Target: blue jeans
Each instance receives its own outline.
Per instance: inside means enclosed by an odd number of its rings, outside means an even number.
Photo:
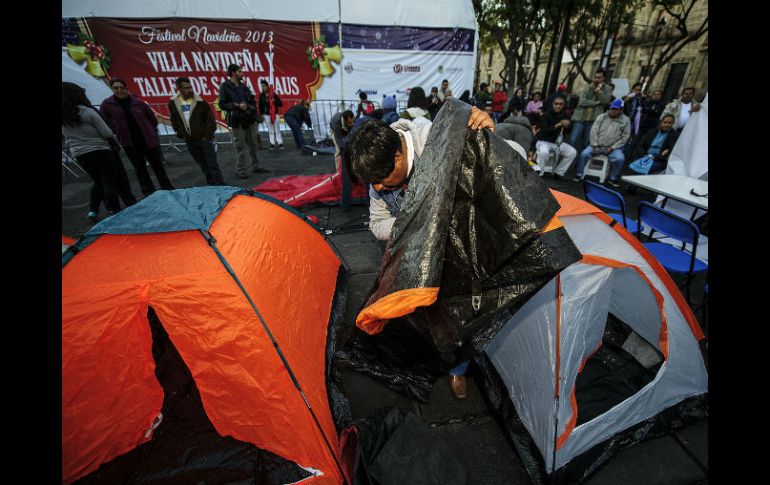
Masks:
[[[586,146],[590,145],[590,134],[593,123],[593,121],[589,122],[575,122],[570,126],[572,126],[569,144],[579,152]]]
[[[613,181],[617,181],[621,173],[625,163],[625,159],[622,148],[614,150],[607,156],[611,164],[610,174],[609,179]],[[593,156],[593,147],[589,145],[582,152],[579,158],[577,166],[576,175],[578,177],[583,177],[584,168],[589,159]],[[605,154],[603,150],[601,154]]]
[[[292,132],[297,148],[301,149],[305,146],[305,142],[302,129],[302,123],[293,116],[285,116],[284,119],[289,126]]]

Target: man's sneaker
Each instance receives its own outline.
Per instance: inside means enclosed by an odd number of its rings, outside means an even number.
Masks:
[[[609,180],[608,183],[613,187],[620,187],[620,182],[616,180]]]
[[[580,182],[583,178],[583,176],[581,176],[575,175],[572,179],[573,182]]]
[[[270,145],[270,149],[275,149],[275,145],[271,143]]]
[[[279,144],[279,148],[282,149],[284,148],[284,145],[283,144]]]
[[[269,169],[259,166],[252,166],[252,172],[255,173],[266,173],[270,171]]]
[[[98,213],[93,211],[91,211],[87,214],[87,218],[92,221],[96,221],[98,217]]]

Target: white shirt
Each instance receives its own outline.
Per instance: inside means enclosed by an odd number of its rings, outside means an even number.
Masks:
[[[414,144],[411,133],[407,131],[398,131],[404,138],[406,143],[407,159],[407,163],[408,167],[407,176],[408,176],[412,173],[414,156],[415,152],[414,148]]]
[[[681,107],[679,115],[678,125],[677,128],[682,129],[687,122],[690,116],[693,103],[692,102],[688,103],[681,103]]]

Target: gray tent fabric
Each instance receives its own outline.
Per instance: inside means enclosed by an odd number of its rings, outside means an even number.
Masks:
[[[475,131],[466,127],[471,108],[467,104],[451,99],[442,108],[432,126],[419,163],[415,167],[402,208],[396,219],[390,239],[384,253],[381,272],[359,319],[359,325],[368,308],[384,298],[400,291],[424,288],[439,288],[438,300],[423,310],[407,316],[413,326],[430,335],[439,352],[452,352],[472,342],[474,351],[481,350],[500,328],[492,322],[500,309],[525,299],[560,271],[579,259],[580,255],[564,229],[544,230],[560,207],[540,178],[504,140],[487,130]]]

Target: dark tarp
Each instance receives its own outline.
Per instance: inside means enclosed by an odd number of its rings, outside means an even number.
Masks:
[[[467,472],[449,446],[435,431],[413,414],[393,408],[389,410],[381,409],[368,418],[356,420],[354,429],[346,431],[345,440],[349,447],[355,448],[356,459],[351,471],[352,485],[403,485],[407,484],[438,485],[464,485],[467,481]]]
[[[439,288],[437,302],[402,317],[385,322],[385,329],[399,320],[405,336],[415,332],[422,334],[442,356],[445,370],[463,354],[473,354],[483,349],[508,319],[495,317],[500,311],[522,302],[563,269],[580,259],[581,255],[559,223],[553,220],[560,206],[541,179],[509,145],[488,130],[472,131],[467,126],[471,106],[450,98],[436,117],[423,152],[411,178],[408,190],[383,256],[381,272],[357,321],[359,327],[367,329],[367,320],[376,327],[378,319],[371,316],[373,307],[386,296],[418,289]],[[375,361],[364,362],[356,358],[354,345],[359,348],[358,356],[375,355],[374,348],[381,347],[380,334],[368,335],[359,332],[346,350],[352,351],[343,357],[353,358],[352,367],[365,370],[392,364]],[[415,371],[410,367],[385,379],[382,373],[366,372],[374,377],[385,380],[393,389],[407,390],[393,381]],[[472,296],[480,297],[475,309]],[[401,360],[417,359],[423,356],[412,356]]]

